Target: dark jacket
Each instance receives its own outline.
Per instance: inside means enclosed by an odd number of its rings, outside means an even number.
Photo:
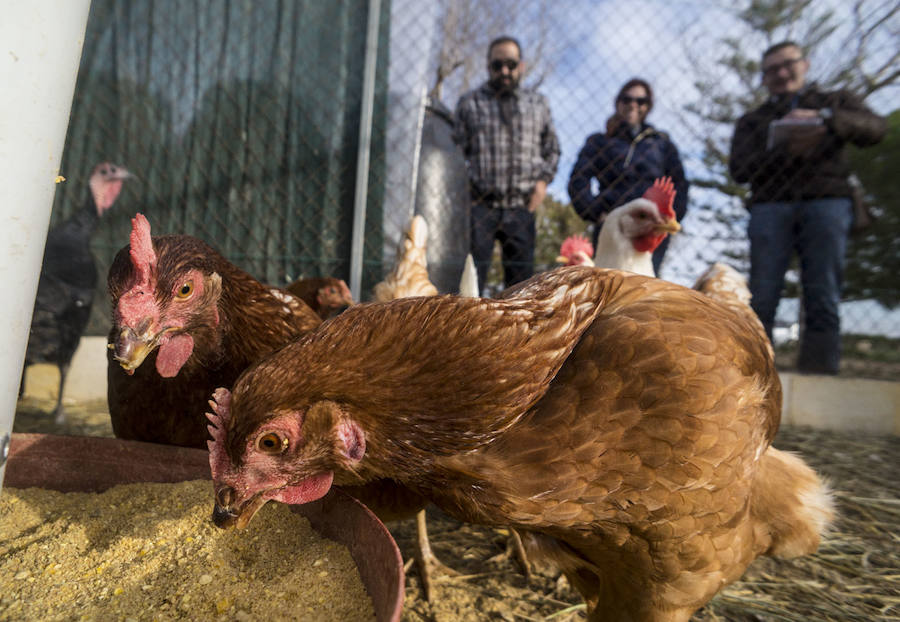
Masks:
[[[633,138],[628,126],[622,124],[611,137],[601,133],[589,136],[580,152],[569,179],[568,192],[575,210],[584,220],[600,225],[605,215],[615,208],[643,195],[656,178],[667,175],[671,177],[676,189],[674,208],[679,221],[686,214],[688,185],[677,149],[665,133],[659,132],[649,124],[645,124]],[[592,177],[599,181],[599,192],[595,195],[590,187]]]
[[[738,120],[732,140],[729,167],[732,177],[739,183],[750,183],[751,193],[749,204],[774,201],[793,201],[827,197],[850,197],[852,191],[847,179],[850,172],[844,147],[849,142],[859,146],[871,145],[881,141],[887,130],[886,120],[870,111],[858,97],[846,91],[822,92],[813,84],[796,94],[771,99],[758,108],[746,114]],[[828,131],[816,149],[802,156],[789,154],[784,143],[767,149],[769,125],[773,120],[780,119],[794,108],[831,109],[832,117],[824,121]]]

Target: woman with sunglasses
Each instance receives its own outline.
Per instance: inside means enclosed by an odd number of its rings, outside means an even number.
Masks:
[[[606,132],[589,135],[580,152],[569,179],[568,192],[577,213],[585,220],[593,224],[593,240],[595,245],[605,217],[613,209],[643,195],[657,177],[668,176],[672,178],[676,191],[674,206],[677,218],[680,222],[686,213],[688,185],[677,148],[667,135],[646,122],[646,118],[653,106],[653,90],[647,81],[634,77],[623,85],[614,101],[615,111],[606,123]],[[653,265],[657,276],[669,241],[668,236],[653,253]],[[599,181],[599,191],[595,194],[591,187],[591,179]]]

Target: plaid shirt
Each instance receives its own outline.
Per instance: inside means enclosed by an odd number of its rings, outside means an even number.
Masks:
[[[466,93],[460,98],[455,115],[454,139],[462,148],[467,162],[473,200],[495,207],[526,207],[537,181],[542,180],[549,183],[555,175],[560,155],[560,149],[546,97],[530,89],[518,89],[509,96],[509,121],[505,121],[500,98],[488,83],[479,88]]]

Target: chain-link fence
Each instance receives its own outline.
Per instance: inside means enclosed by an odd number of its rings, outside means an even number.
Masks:
[[[897,98],[896,75],[886,71],[897,59],[898,7],[883,3],[816,3],[792,14],[774,10],[785,3],[720,3],[691,0],[629,2],[460,0],[428,3],[410,0],[176,1],[94,0],[87,32],[62,168],[69,181],[56,193],[53,223],[73,213],[85,199],[87,175],[96,162],[113,159],[136,174],[93,238],[102,282],[115,251],[127,244],[131,218],[138,210],[147,216],[155,233],[188,233],[204,239],[262,281],[281,286],[299,277],[334,276],[356,282],[359,298],[369,300],[372,287],[393,267],[399,241],[414,212],[425,215],[429,225],[429,273],[441,292],[455,292],[470,245],[470,193],[463,154],[452,138],[454,109],[460,96],[488,80],[488,42],[505,33],[521,41],[522,83],[547,97],[560,149],[559,162],[538,217],[534,270],[553,268],[561,240],[570,233],[591,231],[591,223],[576,215],[569,192],[575,164],[590,135],[605,136],[621,85],[637,75],[653,86],[653,105],[646,118],[675,149],[689,187],[682,230],[670,244],[659,276],[688,285],[713,261],[723,260],[748,273],[746,187],[735,183],[726,168],[735,119],[764,100],[759,61],[767,44],[788,37],[809,45],[809,80],[855,90],[879,115],[889,115]],[[896,279],[874,278],[897,260],[896,236],[878,237],[869,231],[851,245],[851,268],[868,276],[848,273],[848,294],[857,300],[841,308],[844,332],[900,339],[900,313],[884,304],[898,301]],[[890,168],[876,163],[896,161],[896,114],[887,141],[852,154],[882,226],[897,227],[896,197],[884,191]],[[795,270],[788,271],[788,300],[779,308],[778,325],[789,337],[797,319]],[[104,290],[98,293],[89,332],[104,335],[109,323]],[[497,248],[485,287],[489,293],[502,287]],[[589,190],[599,195],[608,163],[598,162]]]

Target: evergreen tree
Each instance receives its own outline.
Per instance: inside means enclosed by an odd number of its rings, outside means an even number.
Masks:
[[[896,176],[900,168],[900,110],[896,110],[888,117],[889,129],[886,138],[876,146],[863,149],[852,149],[849,154],[851,163],[865,190],[866,199],[876,220],[872,226],[852,238],[848,252],[845,293],[848,298],[861,299],[875,299],[890,307],[900,304],[900,240],[900,197],[898,197]]]

